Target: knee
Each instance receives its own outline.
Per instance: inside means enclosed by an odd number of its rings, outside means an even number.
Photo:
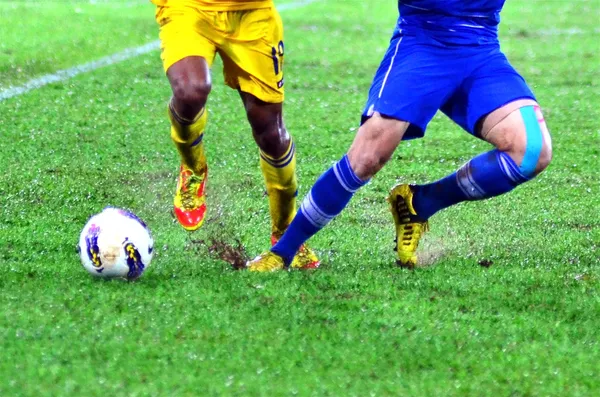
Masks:
[[[519,166],[520,170],[524,176],[530,178],[535,176],[547,168],[552,159],[552,145],[550,135],[540,112],[535,113],[535,110],[524,112],[514,112],[490,131],[488,137],[488,141],[496,146],[497,149],[509,155]]]
[[[370,178],[380,171],[389,160],[396,146],[384,145],[382,137],[388,136],[393,132],[387,130],[386,126],[375,123],[364,125],[360,129],[369,129],[363,133],[371,138],[360,145],[353,145],[348,153],[349,160],[352,168],[355,173],[360,179],[365,180]],[[359,134],[364,132],[359,130]]]
[[[381,169],[388,159],[385,158],[372,151],[368,152],[359,153],[353,157],[350,153],[348,154],[350,161],[351,166],[356,175],[362,180],[366,180],[370,178],[376,174]]]
[[[211,90],[211,86],[210,82],[192,79],[191,80],[175,79],[172,85],[173,96],[177,104],[188,112],[190,111],[196,115],[205,105],[209,94]]]
[[[497,149],[506,153],[518,163],[521,171],[527,177],[534,177],[546,169],[549,165],[552,159],[552,147],[549,140],[543,140],[535,146],[535,142],[528,142],[526,138],[520,139],[516,139],[497,146]]]

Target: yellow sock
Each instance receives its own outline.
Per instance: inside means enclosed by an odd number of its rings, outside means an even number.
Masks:
[[[269,206],[272,224],[272,233],[281,234],[290,224],[296,212],[296,200],[297,190],[295,144],[290,140],[290,145],[284,154],[279,158],[275,159],[260,151],[260,165],[265,181],[267,192],[269,199]]]
[[[171,137],[181,157],[182,163],[196,174],[200,174],[204,172],[206,168],[206,158],[204,149],[203,136],[207,120],[207,111],[204,107],[193,120],[186,119],[177,114],[172,105],[169,103],[168,112],[171,123]]]

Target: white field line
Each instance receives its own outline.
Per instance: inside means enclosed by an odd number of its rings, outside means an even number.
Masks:
[[[10,98],[21,95],[49,84],[67,80],[80,74],[96,70],[100,68],[118,63],[158,49],[161,43],[157,40],[135,48],[129,48],[117,53],[83,64],[66,69],[60,70],[54,73],[44,75],[30,80],[22,85],[8,88],[4,90],[0,91],[0,102]]]
[[[0,102],[26,93],[30,91],[38,89],[48,84],[65,81],[80,74],[93,71],[108,66],[113,65],[144,54],[151,52],[160,48],[160,42],[156,40],[140,46],[126,49],[111,55],[101,58],[97,60],[82,64],[66,69],[61,70],[32,79],[22,85],[9,87],[0,91]],[[304,1],[282,4],[277,7],[279,11],[291,10],[306,6],[318,0],[304,0]]]

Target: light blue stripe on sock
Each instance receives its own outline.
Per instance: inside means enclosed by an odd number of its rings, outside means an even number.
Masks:
[[[537,164],[541,153],[543,143],[542,132],[533,106],[521,107],[520,111],[525,124],[526,136],[526,149],[523,160],[520,167],[520,171],[527,177],[533,176]]]

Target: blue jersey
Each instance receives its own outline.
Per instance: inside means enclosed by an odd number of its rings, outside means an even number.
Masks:
[[[506,0],[398,0],[398,5],[400,16],[398,24],[404,34],[428,37],[446,44],[469,45],[475,44],[494,43],[498,41],[497,34],[500,17],[500,12]]]

